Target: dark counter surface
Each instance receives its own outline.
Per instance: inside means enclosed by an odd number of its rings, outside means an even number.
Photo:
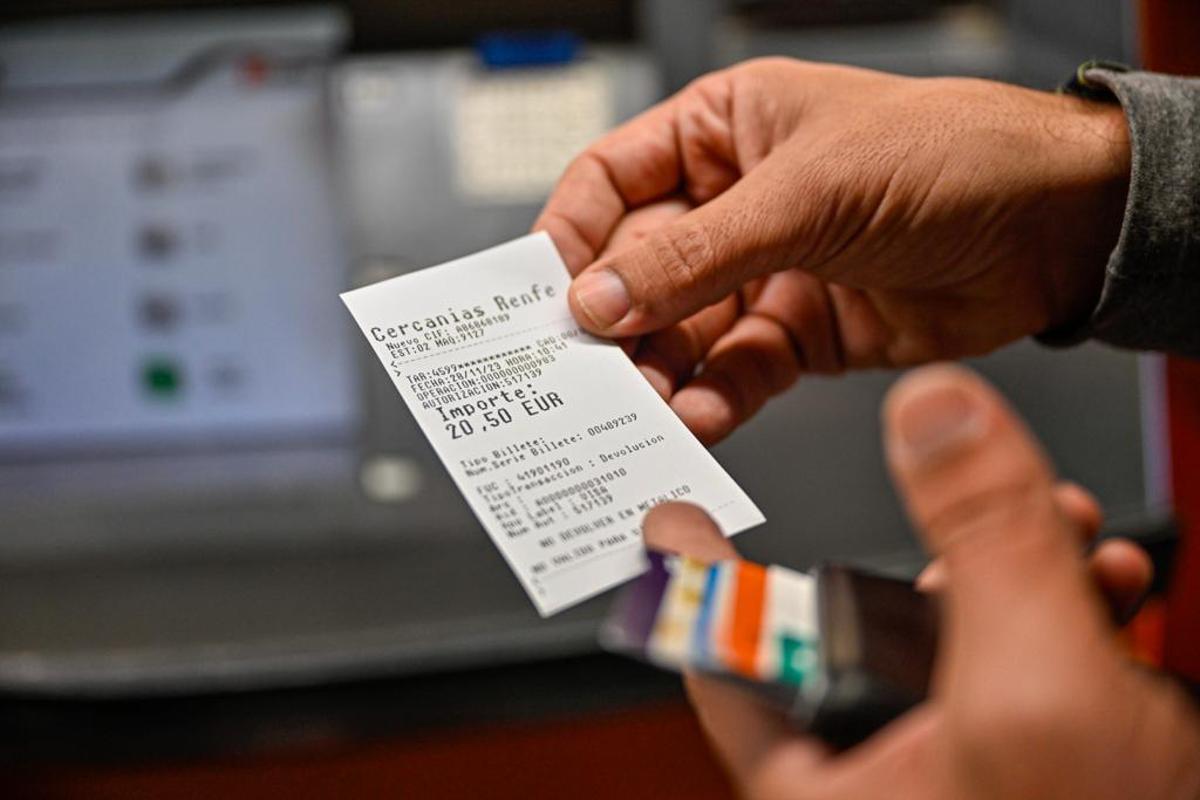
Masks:
[[[677,677],[619,657],[597,654],[494,667],[304,688],[140,699],[80,700],[10,695],[0,698],[0,764],[28,766],[39,763],[103,764],[224,757],[258,756],[360,744],[381,739],[442,733],[470,727],[559,720],[622,711],[649,704],[683,701],[683,692]]]

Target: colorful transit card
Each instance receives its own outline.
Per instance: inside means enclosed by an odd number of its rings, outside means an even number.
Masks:
[[[727,536],[764,522],[761,512],[675,415],[616,344],[593,337],[579,328],[567,308],[568,273],[548,235],[536,234],[451,262],[344,293],[342,298],[400,394],[471,507],[543,616],[553,614],[642,572],[646,566],[640,531],[643,515],[657,503],[682,499],[705,507]]]
[[[602,630],[601,639],[605,647],[673,669],[693,668],[710,674],[725,675],[746,681],[799,688],[811,682],[817,675],[819,638],[816,601],[816,579],[810,575],[776,566],[765,567],[747,561],[733,560],[706,565],[693,560],[650,553],[650,569],[622,592]]]
[[[673,670],[689,670],[742,686],[807,732],[842,750],[856,744],[928,697],[937,649],[938,609],[936,599],[917,590],[912,582],[837,564],[824,564],[807,573],[735,560],[706,565],[688,559],[650,553],[650,570],[620,592],[599,634],[604,648]]]

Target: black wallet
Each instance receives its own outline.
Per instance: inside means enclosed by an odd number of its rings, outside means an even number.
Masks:
[[[846,748],[863,740],[890,721],[927,697],[937,649],[938,614],[935,597],[917,591],[911,582],[889,578],[839,565],[827,565],[816,568],[821,666],[825,680],[815,696],[806,696],[797,711],[811,732],[836,747]]]

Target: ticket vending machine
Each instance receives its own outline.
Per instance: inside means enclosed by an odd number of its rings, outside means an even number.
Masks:
[[[345,56],[346,20],[335,11],[307,9],[32,24],[0,33],[0,568],[0,689],[74,695],[134,695],[308,683],[591,652],[605,598],[541,621],[444,472],[337,298],[338,291],[460,256],[525,233],[554,177],[585,142],[661,97],[656,55],[633,43],[585,47],[568,37],[482,48]],[[820,558],[851,559],[905,572],[921,560],[889,488],[878,444],[877,404],[893,375],[878,373],[835,379],[806,379],[715,451],[769,519],[739,543],[754,558],[803,567]],[[1127,355],[1087,347],[1064,357],[1029,343],[978,363],[1030,419],[1066,475],[1092,487],[1111,510],[1138,513],[1146,507],[1138,362]]]
[[[508,660],[591,648],[597,608],[541,623],[357,336],[337,293],[350,286],[466,253],[523,233],[555,176],[584,144],[658,98],[653,68],[636,48],[586,48],[573,36],[484,42],[479,49],[342,59],[347,21],[334,10],[210,13],[13,26],[0,39],[0,422],[0,686],[31,691],[118,694],[264,685]]]

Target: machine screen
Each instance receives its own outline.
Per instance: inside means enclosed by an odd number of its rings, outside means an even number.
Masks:
[[[337,299],[347,274],[329,187],[323,137],[323,70],[313,65],[283,65],[251,52],[207,60],[155,85],[94,86],[83,90],[50,88],[11,93],[0,106],[0,457],[65,448],[132,448],[193,440],[225,442],[287,438],[349,429],[357,412],[353,366],[344,311]]]

